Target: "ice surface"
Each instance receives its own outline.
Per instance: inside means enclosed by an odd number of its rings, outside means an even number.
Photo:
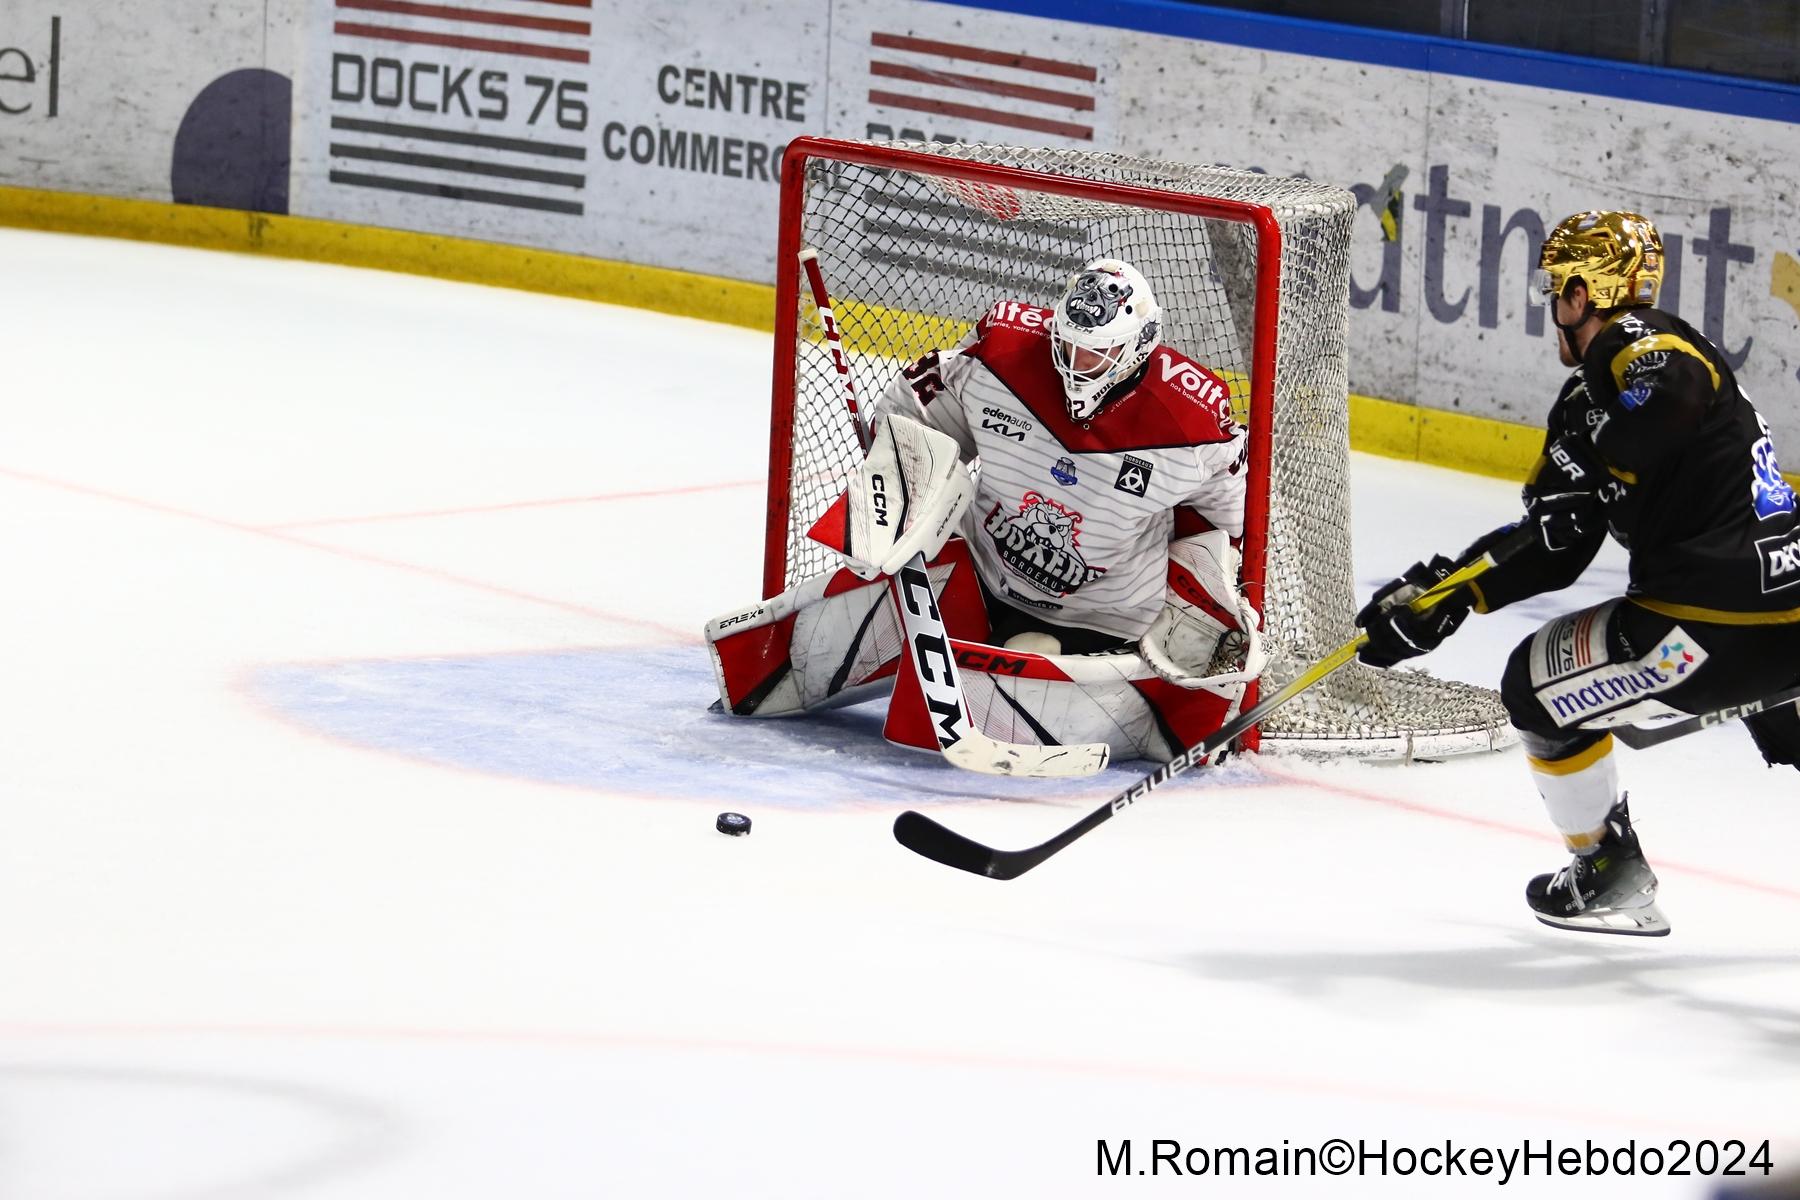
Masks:
[[[758,725],[712,716],[701,623],[754,597],[759,573],[769,342],[750,332],[520,293],[119,242],[0,232],[5,363],[0,446],[0,1198],[1078,1196],[1173,1190],[1233,1194],[1491,1194],[1497,1179],[1097,1179],[1096,1139],[1177,1139],[1186,1147],[1315,1145],[1335,1135],[1411,1146],[1771,1137],[1777,1166],[1800,1156],[1800,778],[1767,771],[1736,727],[1623,758],[1674,935],[1652,942],[1555,933],[1528,919],[1523,882],[1561,859],[1517,753],[1412,767],[1262,761],[1181,780],[1028,876],[1004,885],[944,869],[899,849],[887,826],[909,804],[996,845],[1029,845],[1062,828],[1136,774],[1044,787],[968,775],[881,742],[873,713]],[[1357,456],[1357,576],[1364,589],[1513,515],[1510,485]],[[1605,598],[1623,579],[1613,554],[1572,591],[1472,622],[1426,665],[1492,683],[1509,648],[1547,616]],[[1542,1172],[1505,1190],[1699,1195],[1703,1179],[1544,1180]],[[725,807],[756,818],[745,840],[712,831]]]

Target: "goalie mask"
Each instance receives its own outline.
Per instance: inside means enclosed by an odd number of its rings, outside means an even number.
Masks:
[[[1566,218],[1553,229],[1541,247],[1537,287],[1547,301],[1563,294],[1572,279],[1579,278],[1587,288],[1595,310],[1656,304],[1664,267],[1663,245],[1656,229],[1648,219],[1636,213],[1617,211],[1585,211]]]
[[[1053,361],[1063,383],[1067,408],[1074,421],[1090,420],[1106,400],[1108,392],[1139,369],[1160,342],[1160,312],[1147,281],[1135,268],[1118,259],[1094,259],[1075,275],[1054,307],[1049,325]]]

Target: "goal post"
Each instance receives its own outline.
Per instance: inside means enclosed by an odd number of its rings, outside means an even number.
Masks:
[[[1246,593],[1263,617],[1271,686],[1280,686],[1351,637],[1356,593],[1350,563],[1347,374],[1350,228],[1357,206],[1348,191],[1316,182],[1211,166],[1189,166],[1114,154],[963,143],[882,143],[800,137],[783,153],[763,594],[770,595],[836,564],[829,551],[804,537],[860,457],[830,355],[799,278],[799,249],[815,247],[832,289],[834,313],[856,391],[872,400],[898,369],[931,350],[948,348],[997,300],[1049,305],[1078,266],[1100,255],[1124,258],[1145,273],[1163,309],[1163,339],[1225,380],[1249,443],[1243,574]],[[1262,730],[1263,748],[1378,757],[1431,757],[1494,748],[1512,740],[1498,696],[1487,689],[1353,664],[1271,716]]]

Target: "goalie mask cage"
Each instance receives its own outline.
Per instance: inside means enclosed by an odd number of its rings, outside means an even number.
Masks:
[[[825,341],[796,259],[803,245],[818,250],[857,394],[869,404],[897,370],[930,350],[949,348],[997,299],[1051,306],[1072,273],[1098,255],[1124,258],[1146,275],[1163,310],[1163,341],[1208,367],[1230,385],[1235,411],[1249,428],[1249,479],[1243,571],[1247,596],[1262,614],[1269,655],[1264,688],[1282,686],[1355,635],[1349,510],[1347,342],[1350,232],[1356,205],[1348,191],[1306,180],[1083,151],[956,143],[876,143],[800,137],[785,150],[782,173],[767,536],[763,587],[766,597],[837,564],[834,553],[805,537],[862,456]],[[1432,757],[1497,748],[1513,740],[1498,694],[1488,689],[1352,662],[1266,719],[1262,748],[1377,757]]]

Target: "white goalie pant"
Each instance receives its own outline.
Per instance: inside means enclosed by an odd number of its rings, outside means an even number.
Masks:
[[[1158,676],[1140,654],[1046,655],[984,644],[989,629],[968,552],[961,540],[952,540],[929,569],[942,616],[955,648],[967,706],[984,735],[1005,742],[1046,745],[1105,742],[1115,758],[1140,758],[1163,762],[1217,730],[1242,705],[1243,687],[1215,691],[1179,687]],[[895,743],[936,751],[938,743],[905,652],[891,592],[885,581],[870,583],[844,570],[802,581],[779,596],[708,622],[705,634],[714,664],[722,710],[738,716],[791,716],[892,692],[884,734]]]

